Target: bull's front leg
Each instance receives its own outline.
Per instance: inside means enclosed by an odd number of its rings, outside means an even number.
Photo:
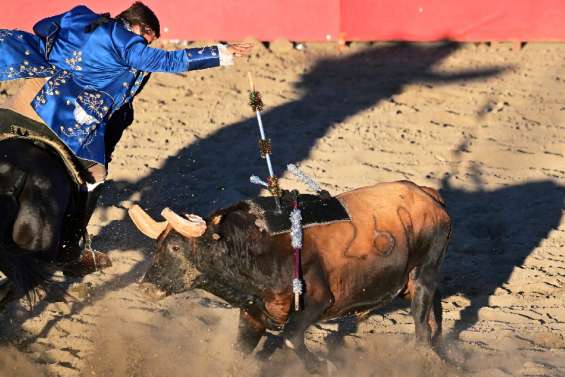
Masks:
[[[237,350],[243,353],[248,354],[252,353],[261,339],[261,337],[265,335],[266,328],[263,322],[254,315],[245,309],[240,309],[240,313],[238,330],[237,345],[236,343]]]
[[[292,349],[302,361],[308,371],[312,373],[325,374],[324,364],[306,346],[304,340],[304,334],[309,326],[319,321],[322,315],[333,302],[333,296],[330,291],[325,275],[320,265],[316,264],[315,266],[310,267],[304,277],[305,285],[305,291],[303,303],[303,307],[298,311],[293,311],[283,331],[282,335],[284,339],[285,345]]]

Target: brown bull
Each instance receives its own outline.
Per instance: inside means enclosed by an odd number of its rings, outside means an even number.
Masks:
[[[291,289],[293,265],[293,253],[289,233],[271,236],[261,226],[262,220],[250,202],[244,201],[216,212],[206,221],[192,215],[184,218],[167,209],[161,212],[166,221],[157,223],[137,206],[130,210],[130,216],[143,233],[159,241],[154,263],[145,277],[170,293],[186,289],[186,269],[180,261],[187,260],[202,274],[191,285],[214,293],[240,309],[238,344],[243,351],[252,352],[267,329],[281,329],[286,345],[294,350],[309,370],[318,370],[320,363],[307,349],[304,343],[304,331],[315,322],[380,307],[399,295],[410,299],[417,341],[431,346],[441,333],[441,303],[437,289],[440,270],[450,235],[451,223],[442,199],[435,190],[405,181],[400,181],[356,189],[336,196],[350,214],[351,222],[341,222],[305,228],[303,233],[302,268],[305,291],[302,310],[295,311]]]

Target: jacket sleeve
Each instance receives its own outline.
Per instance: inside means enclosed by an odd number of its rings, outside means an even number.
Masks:
[[[127,66],[146,72],[179,72],[216,67],[220,65],[220,55],[217,47],[213,46],[200,48],[195,48],[171,51],[149,47],[144,41],[142,37],[135,38],[123,48],[122,58]]]

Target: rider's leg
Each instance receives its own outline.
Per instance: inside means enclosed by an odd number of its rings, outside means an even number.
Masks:
[[[87,235],[86,228],[96,208],[97,202],[107,175],[107,170],[104,164],[91,163],[87,168],[88,181],[85,186],[85,194],[83,211],[83,226]]]
[[[77,245],[81,250],[79,259],[66,265],[66,269],[67,273],[73,275],[83,275],[111,266],[110,259],[104,254],[97,251],[92,248],[89,234],[87,228],[89,222],[96,208],[97,202],[103,187],[106,175],[106,169],[104,165],[97,164],[80,160],[81,164],[85,167],[89,182],[84,185],[80,194],[78,222],[78,226],[81,236]]]

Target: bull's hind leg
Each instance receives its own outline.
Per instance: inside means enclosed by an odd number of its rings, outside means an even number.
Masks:
[[[441,299],[438,286],[441,265],[447,244],[448,232],[445,237],[437,237],[441,240],[433,243],[428,254],[427,259],[424,264],[413,269],[410,273],[408,286],[411,302],[411,311],[415,324],[415,329],[416,339],[418,343],[430,345],[435,345],[441,334],[442,328],[442,314]]]
[[[416,268],[410,273],[409,288],[409,297],[411,301],[411,312],[415,325],[416,340],[422,344],[433,344],[438,339],[441,332],[441,299],[437,287],[437,274],[433,271],[423,268]]]
[[[443,315],[441,297],[441,291],[437,287],[434,296],[431,310],[428,317],[428,323],[430,327],[431,331],[431,344],[435,346],[438,342],[441,337],[442,331],[442,325]]]

